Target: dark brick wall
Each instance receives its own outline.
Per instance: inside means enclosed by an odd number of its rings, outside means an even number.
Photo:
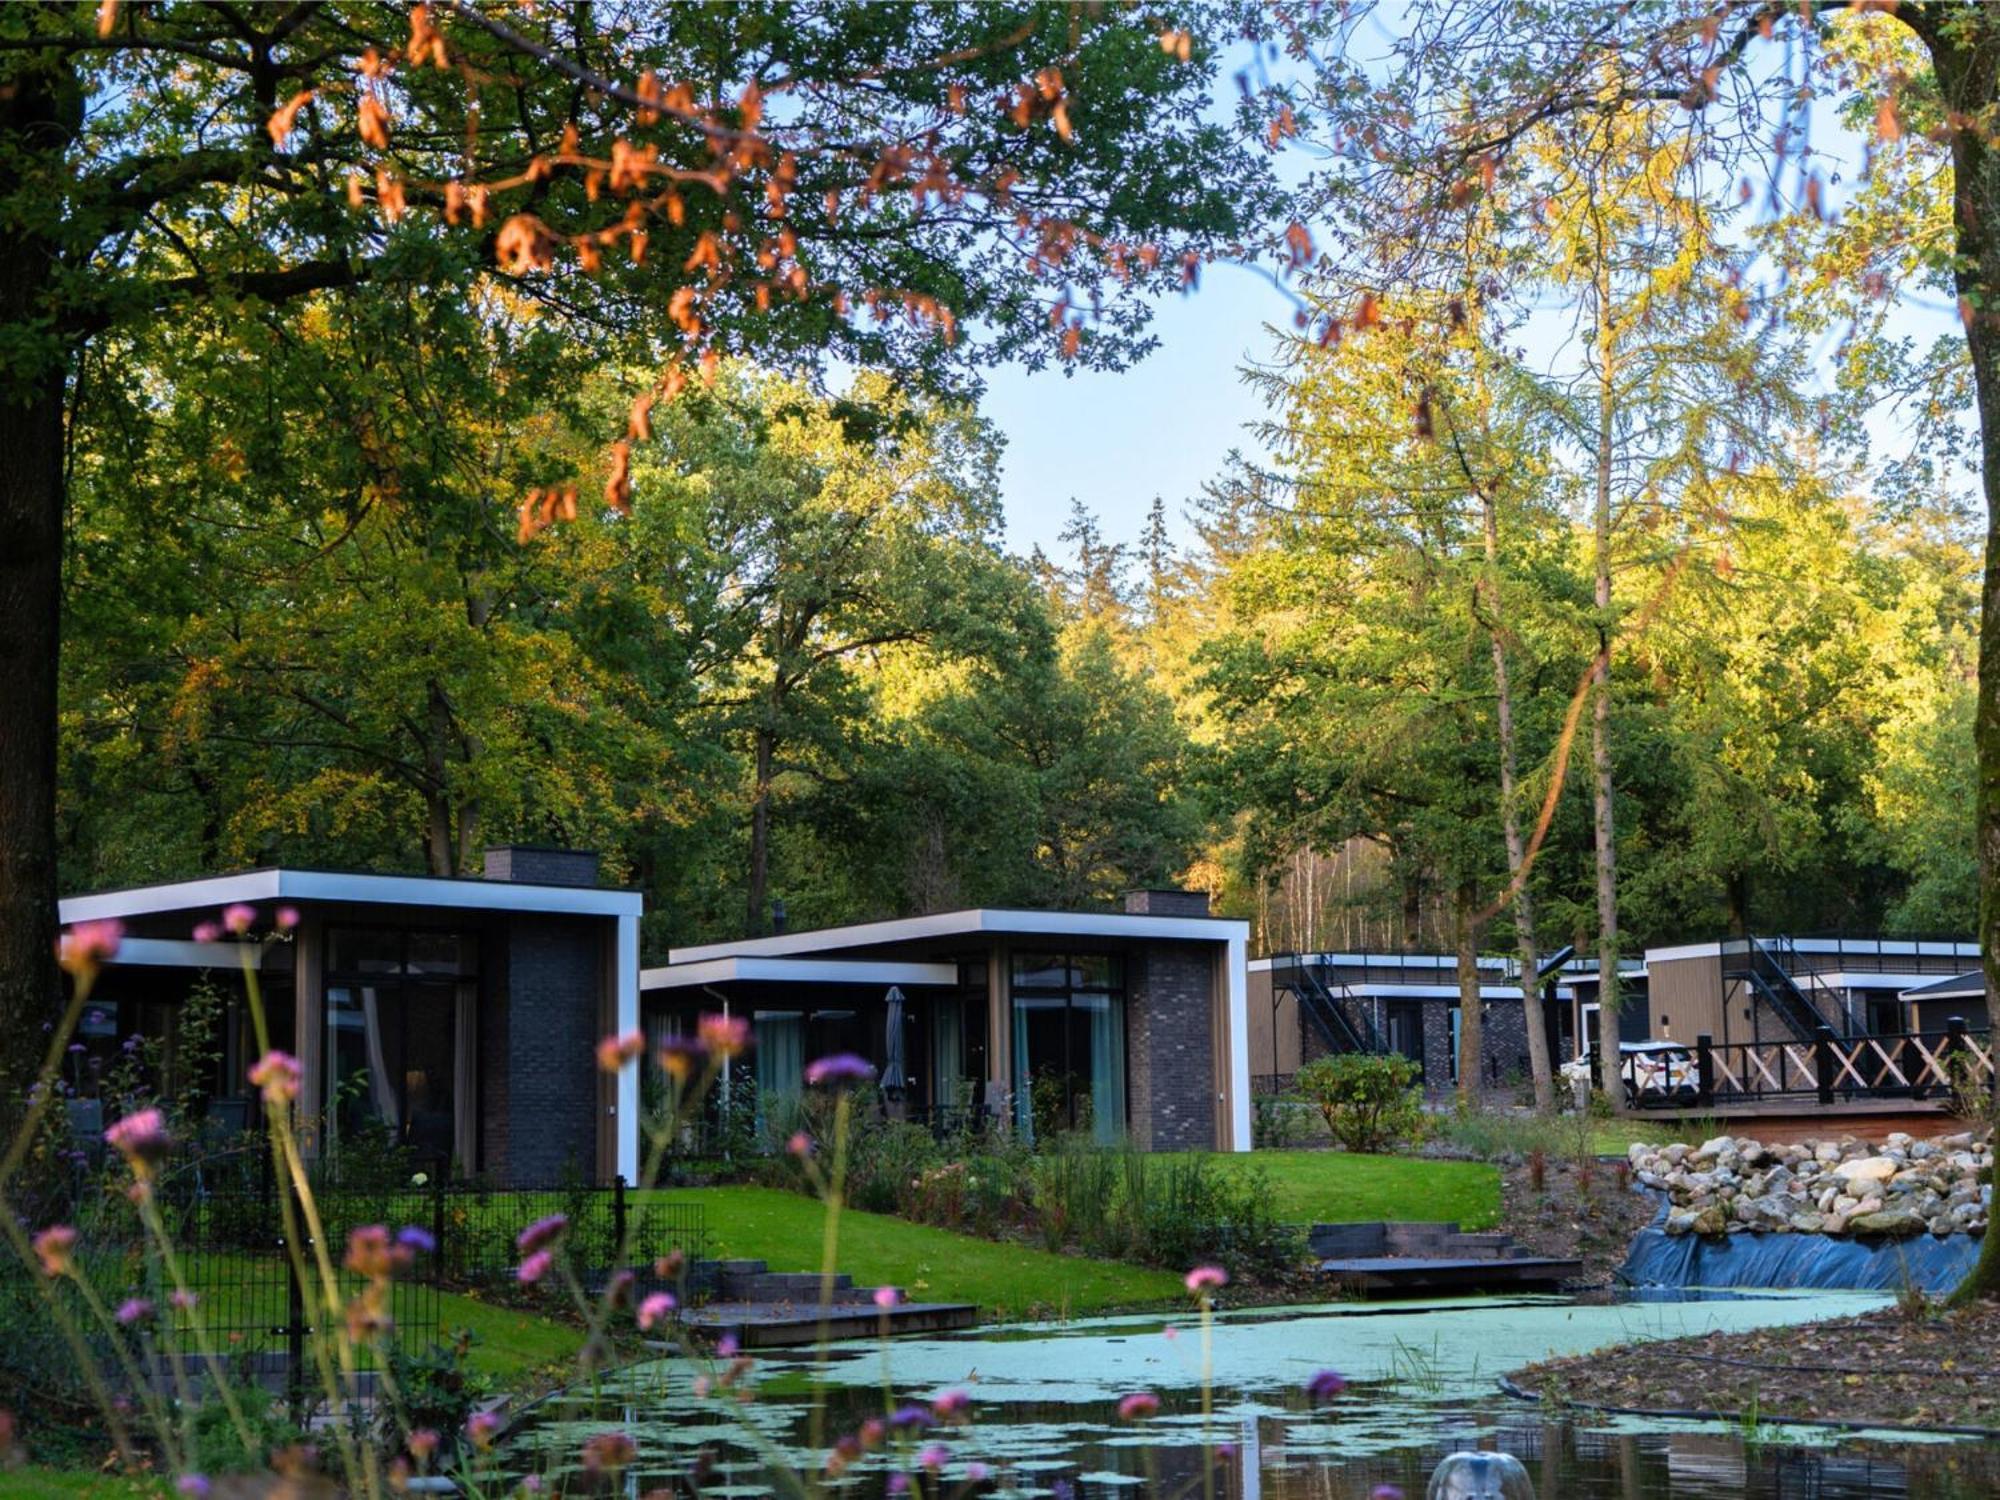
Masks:
[[[486,1078],[485,1106],[489,1171],[516,1183],[552,1182],[570,1166],[592,1177],[596,1175],[598,1086],[594,1050],[600,1035],[604,919],[524,914],[507,919],[500,937],[505,963],[485,1030],[498,1039],[482,1050],[492,1062]]]
[[[1209,896],[1206,891],[1171,889],[1146,889],[1127,892],[1123,900],[1126,913],[1183,917],[1206,917],[1210,915]]]
[[[1128,958],[1127,1007],[1129,1131],[1134,1142],[1143,1150],[1213,1149],[1216,1145],[1215,1116],[1217,1086],[1212,1029],[1213,948],[1209,944],[1148,944]]]
[[[1500,999],[1487,1002],[1482,1049],[1486,1064],[1482,1085],[1489,1088],[1504,1087],[1517,1076],[1527,1077],[1527,1046],[1523,1007],[1517,999]],[[1421,1002],[1424,1087],[1433,1092],[1449,1092],[1453,1086],[1453,1057],[1450,1015],[1456,1001],[1428,997]],[[1308,1061],[1327,1054],[1328,1049],[1301,1008],[1297,1016],[1301,1029],[1301,1058]],[[1338,1003],[1356,1020],[1368,1004],[1367,1000],[1343,997]],[[1367,1010],[1368,1019],[1375,1019],[1372,1009]]]
[[[600,858],[596,852],[521,845],[490,846],[485,852],[483,872],[486,879],[525,883],[589,887],[597,884]]]

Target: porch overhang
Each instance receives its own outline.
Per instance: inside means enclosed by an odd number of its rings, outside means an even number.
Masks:
[[[643,970],[639,979],[642,993],[722,985],[734,982],[831,985],[892,986],[955,986],[959,979],[957,966],[953,963],[734,956],[679,963]]]

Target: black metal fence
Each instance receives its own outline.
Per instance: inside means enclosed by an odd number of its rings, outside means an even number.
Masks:
[[[215,1351],[238,1376],[284,1383],[304,1375],[304,1347],[328,1309],[324,1276],[331,1269],[342,1310],[364,1286],[363,1276],[343,1266],[353,1231],[380,1225],[392,1242],[409,1229],[406,1261],[391,1279],[387,1312],[402,1347],[420,1348],[448,1333],[447,1290],[513,1280],[522,1258],[517,1239],[529,1224],[559,1214],[566,1218],[561,1255],[580,1280],[593,1289],[623,1265],[650,1279],[656,1261],[674,1251],[695,1263],[708,1249],[703,1204],[630,1189],[620,1178],[604,1184],[578,1180],[526,1187],[450,1178],[440,1170],[344,1178],[331,1168],[314,1171],[309,1201],[273,1171],[268,1151],[217,1156],[161,1180],[154,1195],[174,1255],[166,1265],[127,1201],[100,1191],[80,1196],[62,1216],[78,1227],[77,1261],[106,1309],[146,1307],[130,1319],[121,1337],[145,1340],[167,1355]],[[10,1255],[0,1275],[0,1306],[32,1327],[43,1292]],[[110,1357],[112,1333],[99,1326],[72,1282],[53,1285],[104,1356]],[[294,1270],[297,1258],[308,1271],[304,1288]],[[0,1362],[17,1369],[21,1360],[0,1351]]]

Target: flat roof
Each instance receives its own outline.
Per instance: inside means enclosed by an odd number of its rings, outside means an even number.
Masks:
[[[222,875],[73,896],[58,902],[61,923],[112,918],[122,919],[179,912],[214,911],[231,904],[337,902],[454,909],[636,917],[643,911],[643,897],[639,891],[456,877],[378,874],[269,867]]]
[[[959,978],[957,964],[947,963],[737,956],[670,964],[640,971],[640,989],[645,991],[704,986],[740,981],[798,984],[847,984],[881,986],[955,986]]]
[[[1978,943],[1973,940],[1934,940],[1847,938],[1799,938],[1791,940],[1790,945],[1795,952],[1824,955],[1877,954],[1885,956],[1979,957]],[[1721,956],[1724,942],[1742,943],[1742,939],[1718,940],[1647,949],[1644,956],[1649,963]],[[1773,937],[1759,937],[1758,941],[1768,945],[1778,940]]]
[[[1972,998],[1984,999],[1988,996],[1983,969],[1929,982],[1904,990],[1903,999],[1921,1000]]]
[[[669,952],[669,966],[728,957],[786,957],[937,938],[982,935],[1010,935],[1044,938],[1110,938],[1224,942],[1248,939],[1249,922],[1242,919],[1106,912],[1093,913],[999,909],[966,909],[917,917],[885,920],[674,949]]]

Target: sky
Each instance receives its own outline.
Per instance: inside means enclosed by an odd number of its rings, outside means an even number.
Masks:
[[[1121,372],[1068,371],[1054,366],[1034,373],[1014,365],[992,373],[980,409],[1007,438],[1002,477],[1007,549],[1024,554],[1037,544],[1052,554],[1064,549],[1058,540],[1074,497],[1098,515],[1109,540],[1136,540],[1155,495],[1164,498],[1177,538],[1191,534],[1181,514],[1205,482],[1220,473],[1232,448],[1264,452],[1249,428],[1263,416],[1263,400],[1239,378],[1246,359],[1267,360],[1276,344],[1270,325],[1289,325],[1293,306],[1270,282],[1238,266],[1213,266],[1193,295],[1171,295],[1158,304],[1153,327],[1161,346],[1134,367]]]
[[[1267,453],[1251,429],[1266,415],[1264,399],[1240,378],[1246,362],[1269,360],[1277,342],[1271,325],[1289,328],[1293,305],[1267,278],[1242,267],[1212,263],[1193,295],[1169,295],[1156,304],[1153,329],[1160,346],[1123,372],[1071,371],[1054,362],[1039,372],[1012,365],[990,372],[980,410],[1006,438],[1001,484],[1008,550],[1024,554],[1037,545],[1054,556],[1067,550],[1058,539],[1075,498],[1098,517],[1107,540],[1135,542],[1155,495],[1164,499],[1175,536],[1184,542],[1193,534],[1184,513],[1205,482],[1222,473],[1232,448],[1260,458]],[[1864,144],[1825,108],[1815,105],[1813,137],[1819,165],[1838,186],[1828,192],[1834,210],[1853,187]],[[1559,371],[1571,360],[1566,315],[1547,309],[1520,331],[1530,366]],[[1922,344],[1955,330],[1954,310],[1905,295],[1899,308],[1900,329]],[[1901,450],[1906,417],[1891,408],[1877,408],[1868,424],[1878,456]],[[1827,378],[1829,341],[1816,352],[1816,378]],[[1242,59],[1229,55],[1219,70],[1225,81]]]

